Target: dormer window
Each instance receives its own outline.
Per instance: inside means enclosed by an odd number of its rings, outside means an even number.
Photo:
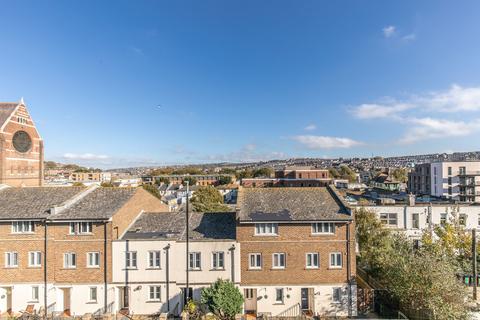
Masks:
[[[32,221],[13,221],[12,224],[12,233],[33,233],[34,231],[34,222]]]
[[[255,235],[259,235],[266,236],[274,235],[274,236],[278,235],[278,223],[256,223],[255,226]]]
[[[91,234],[93,225],[92,222],[71,222],[69,226],[69,234],[73,235],[78,234]]]

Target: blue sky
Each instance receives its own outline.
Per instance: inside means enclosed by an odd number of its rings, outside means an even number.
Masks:
[[[303,156],[322,157],[418,154],[422,153],[479,150],[480,112],[480,1],[197,1],[0,1],[0,101],[17,101],[24,98],[45,141],[46,159],[104,167],[228,161],[242,161]]]

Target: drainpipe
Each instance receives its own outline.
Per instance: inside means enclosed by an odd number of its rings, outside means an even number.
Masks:
[[[47,222],[45,219],[44,224],[44,262],[43,260],[44,266],[44,302],[45,316],[45,320],[47,317],[47,311],[48,305],[47,292],[48,294],[47,286],[48,282],[47,275]]]
[[[234,285],[235,283],[235,244],[232,244],[231,248],[229,249],[231,254],[231,280]]]
[[[350,244],[351,246],[350,239],[350,230],[351,222],[347,222],[346,228],[346,232],[347,242],[346,240],[347,245],[346,249],[347,255],[347,273],[348,293],[348,316],[351,317],[352,315],[352,303],[351,272],[351,267],[350,248]]]
[[[169,254],[170,244],[169,244],[164,248],[166,255],[166,289],[167,307],[167,314],[170,313],[170,306],[169,289],[169,284],[170,286],[169,279]]]
[[[107,312],[108,302],[107,303],[108,295],[108,291],[107,293],[108,288],[107,269],[107,222],[104,222],[104,257],[103,261],[104,267],[104,313],[106,313]]]

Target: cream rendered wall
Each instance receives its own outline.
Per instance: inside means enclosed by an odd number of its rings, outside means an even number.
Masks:
[[[277,316],[281,313],[297,304],[301,303],[301,288],[313,288],[314,294],[314,302],[315,306],[314,311],[315,315],[324,315],[345,317],[348,316],[348,288],[347,284],[340,283],[340,284],[325,285],[319,286],[284,286],[280,285],[276,286],[242,286],[241,289],[253,288],[257,290],[257,313],[264,313],[273,316]],[[342,288],[341,304],[333,301],[333,289],[338,287]],[[275,300],[277,288],[284,288],[284,304],[278,304]],[[352,315],[357,315],[356,306],[356,285],[352,286]]]

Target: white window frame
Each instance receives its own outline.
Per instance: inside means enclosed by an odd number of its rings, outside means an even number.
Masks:
[[[343,289],[340,287],[336,287],[332,288],[332,302],[336,304],[341,303],[343,293]],[[336,292],[338,292],[338,299],[336,299]]]
[[[342,252],[331,252],[329,255],[329,268],[332,269],[339,269],[343,268],[343,256]],[[338,263],[338,257],[340,257],[340,265],[336,264]]]
[[[38,302],[39,300],[39,286],[32,286],[31,289],[31,298],[30,302]]]
[[[223,251],[216,251],[212,252],[212,269],[215,270],[224,270],[225,268],[225,255]],[[221,256],[221,260],[220,258]]]
[[[42,261],[42,252],[40,251],[29,251],[28,254],[28,266],[31,267],[38,268],[36,267],[41,267]]]
[[[384,225],[388,227],[398,227],[398,214],[394,212],[383,212],[381,213],[380,214],[380,220],[382,223]],[[382,216],[382,215],[386,215],[384,219]],[[392,218],[392,215],[396,216],[394,217],[396,218]],[[390,223],[394,221],[396,222],[394,223]]]
[[[189,270],[201,270],[201,253],[199,252],[190,252],[189,255]]]
[[[335,223],[331,222],[319,222],[315,223],[312,223],[312,234],[315,235],[331,235],[335,234]]]
[[[87,268],[100,268],[100,252],[87,252]],[[94,258],[96,255],[97,259]],[[94,260],[97,260],[97,263],[95,264],[96,261]],[[92,263],[93,261],[93,265]]]
[[[153,251],[148,251],[148,268],[151,269],[161,269],[161,251],[155,250],[151,250]]]
[[[255,223],[255,231],[254,235],[257,236],[278,236],[278,223]]]
[[[72,252],[66,252],[68,253],[64,253],[64,259],[63,264],[65,269],[76,269],[77,265],[77,260],[76,253]]]
[[[284,288],[275,288],[275,304],[284,304],[285,296],[285,292]],[[281,300],[278,300],[278,295],[277,295],[280,290],[281,292]]]
[[[263,260],[262,255],[261,253],[250,253],[248,257],[249,261],[249,270],[258,270],[262,269]],[[255,263],[253,266],[252,263],[252,257],[254,257],[254,260],[253,260]],[[260,262],[258,266],[258,261]]]
[[[137,256],[137,251],[126,251],[125,254],[125,265],[126,269],[137,269],[138,265]]]
[[[18,260],[18,252],[5,252],[5,267],[8,268],[17,268],[19,263]]]
[[[306,253],[306,268],[309,269],[318,269],[320,266],[320,254],[317,252],[309,252],[311,253]],[[309,256],[310,258],[311,265],[308,264]],[[315,265],[314,261],[315,261],[314,257],[316,257],[317,262]]]
[[[286,267],[286,254],[284,253],[273,253],[272,256],[272,269],[285,269]],[[283,265],[281,265],[281,257],[283,257]]]
[[[70,222],[69,227],[69,234],[72,235],[91,235],[93,232],[93,222],[83,221],[85,222]]]
[[[98,299],[98,290],[96,286],[91,286],[93,287],[89,287],[89,302],[92,303],[96,303]],[[92,293],[94,292],[94,298],[92,294]]]
[[[11,233],[18,234],[30,234],[35,232],[35,225],[34,221],[24,221],[21,220],[17,221],[12,221],[11,229]]]
[[[420,214],[418,213],[412,213],[412,229],[420,229]],[[417,218],[417,225],[415,226],[414,222],[415,222],[414,216],[418,217]]]
[[[161,286],[149,286],[149,290],[148,295],[149,293],[148,301],[153,301],[160,302],[161,300]]]

